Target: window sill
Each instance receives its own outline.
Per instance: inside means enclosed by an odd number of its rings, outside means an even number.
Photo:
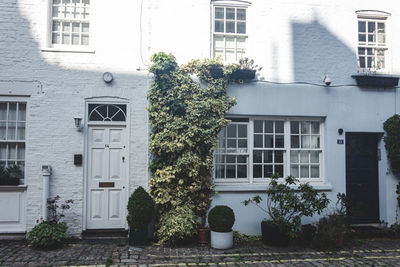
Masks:
[[[27,186],[25,185],[0,185],[0,192],[22,192],[27,190]]]
[[[72,48],[68,47],[62,48],[48,47],[50,48],[41,49],[42,52],[58,52],[75,53],[89,53],[94,54],[95,52],[95,50],[94,49],[86,48],[80,48],[82,47],[76,48]]]
[[[217,183],[215,186],[215,191],[218,192],[265,192],[268,186],[267,184],[225,184]],[[332,191],[332,185],[327,183],[310,183],[311,186],[315,189],[319,191]],[[297,189],[298,187],[296,184],[295,186],[291,186],[291,188]]]

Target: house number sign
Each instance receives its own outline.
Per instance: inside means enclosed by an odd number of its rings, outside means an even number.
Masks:
[[[342,145],[344,144],[344,139],[337,139],[337,144]]]

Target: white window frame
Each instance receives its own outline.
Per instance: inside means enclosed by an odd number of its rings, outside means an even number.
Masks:
[[[252,3],[245,1],[221,1],[213,0],[211,7],[211,57],[216,59],[215,46],[215,36],[222,37],[224,41],[224,49],[223,53],[224,55],[221,59],[225,62],[229,62],[226,58],[226,39],[230,37],[230,38],[234,38],[235,42],[235,47],[234,51],[236,60],[232,62],[238,62],[240,58],[245,57],[247,49],[248,29],[248,14],[247,9]],[[228,20],[235,22],[235,33],[226,33],[226,8],[235,8],[235,20]],[[224,8],[224,32],[215,32],[215,8]],[[246,24],[246,33],[236,33],[237,29],[237,20],[236,16],[237,12],[237,9],[246,9],[246,18],[244,21]],[[238,47],[238,39],[244,39],[244,43],[245,47],[243,49]],[[238,57],[238,50],[243,50],[244,52],[242,57]]]
[[[325,183],[325,174],[324,163],[325,159],[324,152],[325,152],[324,145],[325,141],[324,140],[325,130],[324,118],[318,117],[290,117],[268,116],[253,116],[247,117],[229,116],[228,119],[238,118],[239,119],[249,119],[248,126],[248,165],[247,170],[249,176],[245,179],[243,178],[239,180],[234,178],[226,179],[215,179],[215,170],[213,171],[214,181],[216,185],[220,185],[248,184],[268,184],[271,178],[253,178],[253,165],[254,137],[254,120],[271,120],[284,121],[284,148],[278,148],[277,150],[283,150],[283,178],[279,179],[281,181],[290,174],[290,150],[311,150],[319,151],[319,166],[320,178],[299,178],[300,182],[321,183]],[[290,122],[293,121],[305,121],[309,122],[312,121],[319,122],[320,132],[320,148],[312,149],[291,148],[291,143]],[[214,158],[214,167],[215,165],[215,156]]]
[[[30,98],[24,97],[1,97],[0,102],[1,103],[16,103],[25,104],[25,133],[24,140],[0,140],[0,143],[6,144],[11,143],[18,143],[22,144],[22,142],[25,146],[24,151],[24,160],[23,158],[24,165],[24,169],[22,170],[24,174],[23,181],[24,182],[19,185],[23,185],[22,186],[26,184],[26,157],[27,153],[28,133],[28,127],[29,107],[28,103],[29,105],[28,99]],[[18,121],[18,114],[16,114],[16,121],[21,122],[23,121]],[[8,121],[8,110],[6,117],[7,115],[6,121]],[[18,151],[15,152],[18,153]],[[5,156],[8,157],[8,155]]]
[[[53,30],[52,32],[53,22],[53,0],[47,0],[47,32],[44,45],[42,51],[47,52],[53,52],[51,51],[60,52],[69,52],[92,53],[96,52],[93,50],[92,25],[93,4],[94,0],[90,0],[89,9],[89,17],[87,20],[81,19],[64,19],[67,21],[76,22],[80,23],[80,28],[82,27],[82,23],[89,23],[89,33],[88,31],[89,44],[85,45],[79,44],[80,45],[66,44],[53,44],[52,40],[52,36]],[[72,31],[72,24],[70,27],[70,31]],[[81,41],[81,31],[80,34],[80,43]],[[60,38],[62,38],[62,29],[61,34]]]
[[[391,69],[391,60],[390,56],[391,52],[390,39],[391,41],[390,23],[389,16],[390,18],[390,13],[379,11],[362,10],[360,11],[356,11],[357,19],[357,47],[356,51],[357,57],[357,66],[359,72],[363,72],[390,73]],[[368,42],[368,22],[374,22],[376,29],[375,36],[376,34],[376,42],[372,43]],[[379,44],[378,39],[378,32],[377,23],[385,23],[385,44]],[[359,41],[359,34],[360,34],[358,25],[360,21],[366,23],[366,29],[365,33],[366,37],[366,41],[364,42]],[[367,68],[367,48],[373,49],[373,54],[375,67]],[[384,68],[377,68],[378,56],[378,50],[384,50]],[[360,56],[364,56],[359,53],[359,48],[365,48],[365,59],[366,63],[365,68],[360,68]]]

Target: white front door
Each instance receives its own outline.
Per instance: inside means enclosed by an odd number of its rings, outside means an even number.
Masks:
[[[126,147],[127,141],[127,129],[123,126],[88,126],[88,133],[87,190],[87,229],[108,229],[125,228],[128,182],[128,163],[127,156],[128,152]]]

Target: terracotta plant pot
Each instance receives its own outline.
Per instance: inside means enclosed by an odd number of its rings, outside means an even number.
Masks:
[[[210,228],[208,227],[203,227],[205,228],[200,228],[198,229],[199,235],[199,243],[202,244],[209,244],[210,240]]]

